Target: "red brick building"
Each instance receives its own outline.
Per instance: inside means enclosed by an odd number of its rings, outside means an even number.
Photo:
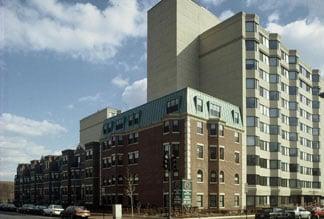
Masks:
[[[239,107],[235,106],[190,88],[186,88],[125,112],[106,120],[103,130],[103,137],[101,143],[101,161],[100,176],[101,198],[100,203],[105,206],[115,203],[122,203],[127,206],[129,200],[125,196],[125,187],[123,181],[128,170],[134,177],[135,187],[135,202],[139,201],[145,205],[162,207],[166,204],[168,191],[167,176],[163,167],[164,151],[171,145],[172,150],[176,157],[176,166],[172,176],[173,184],[183,180],[191,181],[192,187],[190,205],[202,208],[229,209],[240,209],[242,193],[242,166],[241,162],[242,148],[242,141],[241,137],[242,125]],[[173,185],[172,194],[178,189]]]

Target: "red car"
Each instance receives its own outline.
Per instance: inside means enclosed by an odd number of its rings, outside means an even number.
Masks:
[[[317,219],[321,218],[322,216],[324,219],[324,208],[317,207],[315,208],[311,211],[312,218]]]

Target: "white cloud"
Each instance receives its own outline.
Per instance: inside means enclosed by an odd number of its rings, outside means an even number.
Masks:
[[[74,104],[70,104],[66,106],[66,108],[71,110],[74,109]]]
[[[66,133],[67,131],[65,128],[58,124],[54,123],[52,123],[46,120],[40,121],[33,120],[28,118],[18,116],[8,113],[4,113],[0,115],[0,133],[16,133],[21,135],[32,136],[40,136],[53,134],[52,135],[63,133]]]
[[[137,106],[145,103],[146,102],[147,82],[147,78],[143,78],[145,79],[138,80],[127,86],[122,94],[122,99],[125,104],[127,104],[127,108],[129,108]]]
[[[227,11],[223,11],[219,16],[219,18],[222,22],[223,21],[230,17],[234,15],[234,12],[230,10],[225,10]]]
[[[53,51],[60,54],[95,62],[106,60],[114,56],[127,38],[132,37],[146,37],[146,9],[151,5],[145,4],[140,4],[135,0],[111,0],[106,8],[101,10],[90,3],[80,3],[62,2],[55,0],[49,0],[45,1],[41,0],[21,1],[16,0],[12,1],[7,0],[2,3],[0,7],[0,13],[3,19],[3,37],[0,37],[0,49],[31,51]]]
[[[97,102],[102,100],[101,93],[96,93],[96,94],[92,96],[88,96],[80,97],[78,100],[78,102]]]
[[[271,14],[268,18],[268,22],[272,23],[273,22],[278,22],[280,17],[279,16],[278,12],[275,12]]]
[[[129,84],[129,79],[127,78],[122,78],[121,75],[117,75],[117,76],[113,78],[111,82],[115,85],[122,88],[128,86]]]
[[[297,49],[300,53],[302,61],[303,60],[314,68],[320,68],[323,75],[324,70],[324,66],[323,62],[324,58],[324,42],[323,38],[324,34],[324,24],[317,19],[310,20],[304,19],[303,20],[299,20],[283,25],[276,23],[272,22],[267,24],[267,29],[271,32],[279,33],[282,37],[283,42],[291,49]]]
[[[223,3],[224,2],[226,1],[224,0],[201,0],[203,3],[207,4],[211,4],[215,6],[217,6]]]
[[[7,137],[0,135],[0,152],[1,156],[0,163],[0,179],[12,180],[16,170],[18,163],[28,163],[34,159],[39,159],[43,155],[51,154],[52,151],[41,145],[36,144],[33,142],[20,137]]]

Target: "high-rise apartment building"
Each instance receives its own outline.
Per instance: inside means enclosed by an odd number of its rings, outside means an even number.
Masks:
[[[320,128],[320,119],[324,118],[323,107],[318,96],[320,89],[320,72],[304,63],[299,53],[286,47],[278,34],[269,32],[260,25],[259,17],[253,14],[239,13],[221,22],[207,11],[202,9],[191,0],[163,0],[149,11],[148,20],[148,98],[153,99],[170,92],[189,86],[239,106],[242,110],[243,120],[246,130],[242,138],[244,143],[243,156],[244,170],[246,177],[241,181],[246,182],[247,206],[270,205],[276,206],[292,203],[298,203],[302,204],[317,201],[324,195],[323,184],[323,174],[319,168],[323,164],[321,156],[323,149],[323,132]],[[201,23],[199,18],[204,18]]]

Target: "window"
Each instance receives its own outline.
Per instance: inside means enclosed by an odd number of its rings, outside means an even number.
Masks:
[[[202,112],[203,112],[203,100],[198,98],[197,98],[197,111]]]
[[[203,174],[202,170],[198,170],[197,173],[197,182],[203,182]]]
[[[314,136],[318,136],[320,131],[320,129],[318,128],[314,128],[312,129],[312,133]]]
[[[177,120],[173,120],[172,123],[172,132],[179,132],[179,121]]]
[[[179,99],[174,99],[167,102],[167,112],[168,114],[174,112],[178,111],[179,109]]]
[[[272,49],[278,49],[279,42],[276,40],[270,40],[269,43],[269,48]]]
[[[297,117],[289,117],[289,125],[292,126],[297,126],[298,125],[298,121]]]
[[[221,107],[215,104],[210,104],[210,115],[213,116],[220,117],[221,115]]]
[[[279,100],[279,92],[277,91],[270,91],[269,94],[269,99],[272,100],[277,100],[275,101]]]
[[[256,41],[252,40],[246,40],[245,43],[247,52],[248,51],[256,51],[257,47],[257,45]]]
[[[245,26],[246,33],[247,32],[255,32],[257,27],[257,24],[253,21],[246,21]]]
[[[247,97],[246,100],[246,107],[249,108],[257,108],[258,106],[258,99],[254,97]]]
[[[210,195],[209,198],[209,204],[210,202],[209,206],[212,207],[217,207],[217,195]]]
[[[260,43],[266,47],[267,48],[269,48],[269,42],[268,38],[261,34],[259,36]]]
[[[210,148],[210,159],[213,160],[217,159],[217,154],[218,156],[217,151],[217,146],[213,145],[211,145]]]
[[[169,133],[170,131],[170,122],[169,121],[165,121],[164,124],[163,133]]]
[[[210,182],[214,183],[217,182],[217,172],[213,170],[212,172],[211,170],[210,177]]]
[[[298,106],[298,103],[294,101],[289,101],[289,107],[288,105],[289,109],[290,110],[297,110]]]
[[[270,134],[273,135],[279,135],[280,133],[280,126],[276,125],[271,125],[269,126],[270,130]]]
[[[270,117],[273,118],[278,118],[279,116],[280,110],[277,108],[270,108],[269,111]]]
[[[224,136],[224,126],[220,124],[219,125],[219,134],[220,136]]]
[[[296,80],[297,78],[297,72],[293,71],[290,71],[289,74],[289,80]]]
[[[257,136],[247,136],[247,146],[256,146],[257,144]]]
[[[260,156],[259,160],[259,164],[261,168],[267,168],[267,159],[261,158]]]
[[[274,57],[270,57],[269,60],[269,65],[272,66],[278,66],[279,60],[278,58]]]
[[[219,176],[219,181],[220,183],[224,183],[225,181],[224,176],[224,172],[222,171],[220,171]]]
[[[270,74],[270,83],[279,83],[280,81],[280,76],[276,74]]]
[[[132,113],[128,118],[128,125],[130,126],[134,125],[133,124],[134,117]]]
[[[260,104],[260,108],[261,114],[266,116],[269,117],[270,115],[270,111],[269,107],[268,107],[264,105]]]
[[[313,87],[312,90],[312,95],[314,95],[318,96],[320,92],[320,88],[318,87]]]
[[[246,120],[247,126],[248,127],[258,127],[258,117],[251,116],[247,116],[247,122]]]
[[[249,89],[256,89],[258,86],[258,80],[257,80],[253,78],[247,78],[246,81],[246,88]]]
[[[315,82],[319,82],[320,78],[321,77],[317,74],[312,74],[312,81]]]
[[[246,69],[249,70],[254,70],[258,69],[258,64],[257,60],[253,59],[247,59],[246,62]]]
[[[235,184],[239,184],[240,183],[239,180],[239,174],[235,174],[234,178],[234,182]]]
[[[270,169],[280,169],[280,161],[278,160],[270,160]]]
[[[236,163],[240,163],[240,153],[239,152],[235,152],[234,155],[235,164]]]
[[[210,135],[215,136],[217,135],[217,125],[215,124],[210,124],[209,128],[210,126],[209,133]]]
[[[240,120],[240,114],[238,112],[234,112],[233,117],[234,123],[239,124]]]
[[[234,132],[234,139],[236,143],[239,143],[240,141],[240,134],[238,132]]]
[[[255,155],[247,155],[247,165],[250,166],[255,166],[259,165],[259,156]]]
[[[139,122],[139,113],[135,113],[134,120],[134,124],[138,124]]]
[[[225,195],[220,195],[219,198],[219,206],[220,208],[224,208],[225,206],[225,201],[224,203]]]
[[[261,51],[259,54],[260,60],[266,64],[267,65],[269,65],[269,57],[263,53]]]
[[[203,158],[203,145],[198,145],[196,146],[197,148],[197,158]]]
[[[196,198],[197,207],[201,208],[202,206],[203,208],[203,196],[204,195],[198,194]]]
[[[289,86],[289,95],[297,95],[298,88],[295,86]]]
[[[199,134],[203,134],[203,122],[197,121],[197,133]]]
[[[289,151],[289,156],[293,157],[297,157],[298,155],[298,149],[296,148],[290,148]]]
[[[280,147],[280,143],[274,142],[270,142],[270,152],[279,152]]]
[[[289,64],[296,64],[297,62],[297,57],[295,56],[289,56]]]
[[[225,154],[224,147],[220,147],[219,149],[220,149],[219,153],[220,151],[220,158],[218,159],[224,160],[225,158]]]
[[[239,207],[240,205],[240,196],[239,195],[235,195],[234,198],[234,205],[235,207]]]
[[[320,116],[317,114],[313,114],[312,117],[312,121],[315,122],[319,122],[320,120]]]
[[[116,126],[116,130],[119,130],[123,128],[123,119],[119,119],[118,121],[117,119]]]
[[[320,102],[318,101],[312,101],[312,108],[314,109],[318,109],[320,106]]]

